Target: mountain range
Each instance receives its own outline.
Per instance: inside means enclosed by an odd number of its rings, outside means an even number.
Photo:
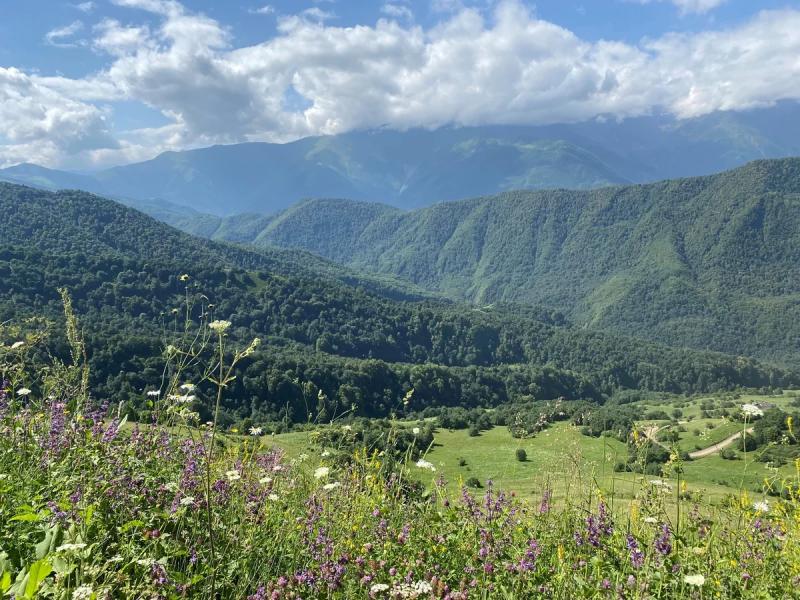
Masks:
[[[681,120],[660,116],[548,126],[490,126],[397,131],[383,129],[307,138],[285,144],[245,143],[162,154],[151,160],[81,175],[25,164],[0,170],[0,179],[48,189],[82,189],[119,200],[161,218],[192,214],[190,209],[215,215],[247,213],[272,214],[306,198],[331,197],[378,202],[410,210],[439,202],[522,189],[572,188],[581,189],[708,174],[738,166],[753,159],[800,155],[800,103],[785,102],[769,108],[735,112],[717,112],[703,117]]]
[[[405,284],[359,275],[301,251],[249,249],[193,237],[115,202],[79,191],[49,192],[11,184],[0,184],[0,278],[0,322],[31,326],[28,317],[43,316],[56,321],[62,314],[57,288],[67,287],[85,331],[91,365],[93,393],[99,398],[114,398],[140,419],[147,419],[146,389],[162,385],[164,347],[188,341],[185,333],[212,319],[230,320],[229,344],[247,344],[256,336],[265,342],[237,368],[236,379],[226,389],[223,423],[246,419],[274,423],[330,418],[344,410],[367,416],[385,416],[404,408],[403,399],[413,387],[413,410],[434,406],[487,406],[526,398],[549,399],[562,397],[598,402],[624,388],[684,393],[744,387],[800,384],[800,374],[751,359],[662,345],[603,332],[586,331],[572,326],[554,311],[510,304],[482,308],[408,293]],[[65,341],[56,337],[52,351],[56,356],[67,354]],[[208,417],[202,384],[197,390],[201,415]],[[184,378],[200,377],[189,368]]]
[[[757,161],[716,175],[589,190],[514,191],[487,197],[442,203],[408,212],[383,204],[338,200],[305,200],[273,216],[243,215],[234,217],[179,220],[174,224],[200,235],[263,247],[301,248],[359,271],[394,276],[443,295],[475,303],[516,302],[557,308],[578,326],[609,330],[670,344],[765,358],[789,364],[800,360],[800,158]]]

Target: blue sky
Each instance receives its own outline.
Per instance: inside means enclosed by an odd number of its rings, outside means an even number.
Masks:
[[[543,124],[612,116],[618,118],[665,112],[684,119],[718,110],[741,110],[799,97],[800,2],[763,0],[398,0],[376,2],[337,0],[92,0],[8,0],[0,4],[0,166],[25,161],[77,168],[91,168],[143,159],[163,150],[251,140],[285,141],[299,137],[379,126],[399,128],[494,123]]]

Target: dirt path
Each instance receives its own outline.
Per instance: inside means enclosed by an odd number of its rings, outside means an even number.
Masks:
[[[715,453],[729,446],[742,437],[742,432],[738,432],[721,441],[706,448],[689,453],[689,457],[692,459],[702,458]],[[753,428],[751,427],[745,431],[749,434],[753,432]]]

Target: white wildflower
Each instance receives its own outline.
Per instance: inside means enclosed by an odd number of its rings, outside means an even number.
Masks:
[[[412,433],[415,435],[419,435],[420,431],[420,429],[419,427],[415,427],[412,429]]]
[[[259,482],[263,485],[269,485],[273,480],[272,478],[267,476],[260,479]]]
[[[151,390],[146,393],[146,395],[149,397],[157,397],[161,394],[160,390]]]
[[[705,577],[701,574],[694,575],[688,575],[684,576],[684,582],[689,585],[693,586],[702,587],[705,583]]]
[[[72,600],[90,600],[93,595],[93,588],[89,585],[81,585],[74,590],[72,594]]]
[[[656,524],[658,521],[655,517],[649,516],[643,519],[645,523],[652,524]]]
[[[343,427],[342,425],[342,430],[347,431],[352,431],[352,426],[348,425],[344,425]]]
[[[209,328],[219,334],[223,333],[231,326],[231,322],[226,320],[216,320],[209,323]]]
[[[321,453],[321,457],[325,458],[330,456],[331,453],[327,450],[326,450]]]
[[[308,459],[309,458],[308,454],[304,453],[301,453],[298,457],[298,461],[302,462]]]
[[[423,459],[419,459],[416,463],[416,467],[423,469],[427,469],[435,472],[436,470],[435,466],[430,462]]]
[[[238,470],[231,470],[226,472],[226,476],[228,480],[228,481],[232,482],[241,479],[241,476]]]
[[[337,488],[341,486],[341,483],[337,481],[337,482],[328,483],[323,486],[323,490],[330,491]]]
[[[145,558],[141,559],[138,559],[135,561],[137,565],[148,567],[152,566],[156,561],[152,558]]]
[[[769,512],[770,508],[768,501],[758,501],[753,504],[754,511],[766,513]]]
[[[277,501],[279,498],[278,494],[274,493],[270,493],[267,498],[271,501]]]
[[[25,387],[22,387],[17,390],[16,394],[19,396],[27,396],[31,394],[32,393],[30,389]]]
[[[261,436],[263,431],[264,430],[260,427],[251,427],[249,430],[249,434],[253,436]]]
[[[15,342],[10,346],[11,350],[15,350],[23,346],[26,343],[23,341],[19,341]]]
[[[328,476],[330,472],[330,468],[323,466],[317,468],[314,472],[314,478],[319,479],[324,478]]]
[[[189,383],[185,383],[180,386],[181,390],[185,392],[191,392],[195,390],[196,386],[195,384]]]
[[[194,504],[195,502],[195,498],[191,496],[186,496],[182,498],[181,497],[180,504],[183,506],[190,506]]]
[[[746,415],[751,416],[763,416],[763,410],[754,404],[748,404],[743,404],[741,408],[742,412]]]
[[[370,592],[374,594],[377,594],[388,590],[391,587],[387,584],[381,583],[374,583],[370,588]]]

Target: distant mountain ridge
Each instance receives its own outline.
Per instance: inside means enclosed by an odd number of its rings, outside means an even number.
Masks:
[[[663,116],[546,126],[488,126],[404,131],[381,130],[308,138],[285,144],[248,143],[161,154],[152,160],[83,175],[25,165],[0,170],[0,179],[50,189],[81,189],[111,197],[153,214],[177,219],[186,208],[217,215],[248,213],[269,214],[286,208],[305,198],[332,197],[380,202],[408,210],[440,202],[519,189],[582,189],[707,174],[732,168],[754,159],[800,155],[800,104],[785,101],[771,108],[740,112],[721,112],[685,121]]]
[[[341,200],[304,201],[273,217],[241,219],[248,227],[239,227],[234,219],[220,219],[212,237],[257,245],[301,248],[356,269],[395,276],[449,296],[481,303],[512,301],[558,308],[577,324],[616,331],[666,343],[754,356],[787,362],[800,360],[800,158],[756,161],[741,168],[711,176],[584,191],[522,191],[440,204],[408,213],[389,206]]]

